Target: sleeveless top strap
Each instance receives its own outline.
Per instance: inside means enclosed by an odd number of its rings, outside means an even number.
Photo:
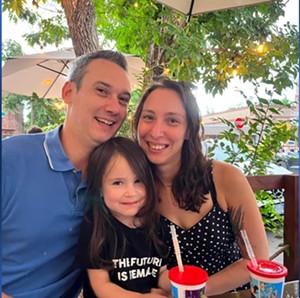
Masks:
[[[212,163],[213,159],[209,159],[209,166],[208,164],[209,169],[210,185],[210,191],[214,207],[217,203],[217,198],[216,191],[213,179],[213,174]]]

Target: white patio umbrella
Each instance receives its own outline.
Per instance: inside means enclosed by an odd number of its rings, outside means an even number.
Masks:
[[[156,0],[156,2],[163,4],[180,12],[187,15],[189,20],[191,16],[201,15],[199,14],[210,12],[221,10],[229,9],[244,6],[248,6],[262,3],[267,2],[271,2],[271,0]]]
[[[68,50],[48,52],[37,54],[19,56],[7,60],[2,69],[2,87],[3,91],[31,96],[34,91],[41,98],[61,98],[61,89],[67,78],[67,74],[70,62],[75,59],[75,55],[73,49]],[[128,64],[128,68],[132,89],[136,89],[140,84],[143,69],[145,65],[141,58],[134,55],[125,55]]]

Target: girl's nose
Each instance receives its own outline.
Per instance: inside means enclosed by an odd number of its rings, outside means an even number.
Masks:
[[[125,195],[129,197],[130,196],[134,196],[136,194],[136,190],[134,185],[128,185],[126,189]]]

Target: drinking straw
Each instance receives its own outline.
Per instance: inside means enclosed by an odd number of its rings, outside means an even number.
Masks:
[[[247,235],[246,230],[241,230],[241,234],[246,247],[247,252],[250,259],[254,267],[258,267],[258,263],[257,262],[252,248]]]
[[[180,249],[176,233],[175,226],[173,225],[170,226],[172,238],[175,253],[177,261],[177,262],[179,269],[180,272],[184,272],[184,270],[182,262]]]

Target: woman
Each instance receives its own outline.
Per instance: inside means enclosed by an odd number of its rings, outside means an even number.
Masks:
[[[239,169],[229,164],[214,160],[209,160],[203,155],[199,135],[201,119],[200,112],[195,99],[188,86],[183,82],[165,80],[151,86],[144,94],[137,108],[133,121],[133,136],[137,140],[152,164],[155,172],[158,189],[159,199],[157,206],[159,212],[162,216],[165,231],[169,231],[170,225],[174,223],[180,243],[183,263],[199,266],[208,271],[209,277],[206,288],[206,296],[219,294],[232,290],[248,283],[250,278],[246,266],[249,260],[241,237],[240,230],[245,228],[257,259],[268,259],[268,245],[266,235],[256,200],[246,178]],[[173,251],[169,261],[169,268],[177,265]],[[172,248],[171,233],[167,233],[166,243]]]

